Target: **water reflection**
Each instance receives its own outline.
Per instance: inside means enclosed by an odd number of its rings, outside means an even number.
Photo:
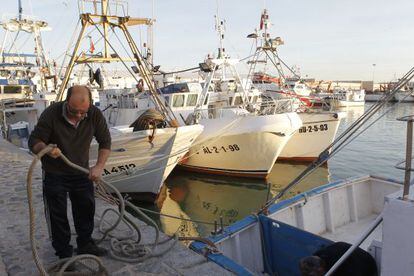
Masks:
[[[352,123],[353,122],[363,114],[368,106],[364,106],[343,107],[339,108],[335,111],[344,112],[346,113],[346,116],[342,119],[341,124],[342,125],[344,125],[344,123],[347,125]]]
[[[215,221],[219,222],[221,217],[224,224],[230,224],[258,210],[269,198],[273,196],[283,187],[287,184],[307,166],[303,165],[275,164],[271,174],[267,181],[213,176],[179,171],[175,172],[167,179],[165,187],[158,203],[162,213],[189,219],[213,223]],[[166,233],[171,234],[178,231],[180,235],[189,236],[197,234],[203,236],[210,234],[214,229],[214,225],[208,225],[200,223],[194,223],[161,216],[160,223],[162,228]],[[291,192],[295,194],[299,192],[328,182],[329,178],[329,171],[327,167],[319,169]]]
[[[212,176],[178,171],[171,175],[166,182],[166,194],[161,209],[162,213],[213,223],[215,221],[219,222],[221,217],[224,224],[230,224],[242,218],[253,211],[258,209],[268,199],[270,189],[266,182],[262,181],[243,179]],[[209,225],[198,223],[184,223],[171,222],[172,219],[165,218],[161,218],[162,229],[168,233],[173,233],[177,231],[183,232],[180,228],[185,228],[187,233],[180,233],[185,235],[196,232],[202,235],[208,234],[214,229],[214,225]]]
[[[302,164],[276,163],[272,169],[271,173],[268,179],[271,189],[271,197],[275,196],[278,192],[288,184],[302,172],[309,165]],[[291,189],[286,195],[286,197],[290,197],[297,194],[310,189],[330,182],[330,175],[328,167],[318,167],[313,173],[309,175],[296,186]]]

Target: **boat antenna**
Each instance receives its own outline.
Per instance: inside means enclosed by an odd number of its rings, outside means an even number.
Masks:
[[[216,58],[223,58],[227,57],[225,55],[224,41],[225,27],[225,20],[220,19],[219,17],[218,10],[217,13],[215,16],[215,28],[219,37],[219,42],[218,57]]]
[[[23,9],[21,0],[18,0],[18,9],[19,17],[19,21],[22,20]]]

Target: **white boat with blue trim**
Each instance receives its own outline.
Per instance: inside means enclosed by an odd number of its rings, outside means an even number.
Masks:
[[[249,216],[226,228],[220,233],[208,238],[216,245],[214,249],[201,242],[195,242],[191,244],[191,248],[200,253],[207,254],[207,258],[238,275],[300,275],[299,266],[299,260],[304,257],[312,255],[315,251],[336,241],[354,242],[360,233],[364,230],[383,212],[384,216],[384,225],[376,229],[371,236],[362,243],[361,247],[369,252],[377,262],[378,268],[383,271],[384,264],[388,264],[390,256],[384,254],[386,249],[391,248],[390,242],[391,236],[387,231],[395,217],[395,210],[389,210],[400,204],[403,186],[399,181],[372,176],[365,176],[356,178],[333,182],[272,205],[262,214]],[[412,237],[408,240],[413,241]]]

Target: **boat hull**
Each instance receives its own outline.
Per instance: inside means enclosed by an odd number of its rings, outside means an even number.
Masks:
[[[407,95],[407,93],[401,92],[397,92],[395,95],[395,97],[396,101],[401,102],[399,101],[404,102],[414,102],[414,96],[411,94]]]
[[[296,113],[285,113],[283,114],[260,116],[240,116],[236,118],[226,118],[201,120],[200,123],[205,127],[204,131],[197,139],[194,146],[190,148],[188,156],[181,161],[181,167],[188,170],[206,173],[256,178],[266,178],[283,148],[296,130],[301,126],[301,121],[299,117]]]
[[[365,94],[365,102],[376,102],[380,100],[384,97],[385,93],[368,93],[370,94]],[[394,99],[390,100],[393,101],[393,100]]]
[[[283,149],[277,161],[311,162],[318,158],[319,154],[329,146],[334,140],[339,127],[340,121],[343,116],[343,113],[325,113],[299,113],[298,114],[302,121],[303,125],[294,134]]]
[[[111,155],[106,163],[103,174],[103,179],[111,183],[122,193],[140,193],[152,195],[157,195],[164,181],[171,172],[178,162],[186,153],[196,138],[202,131],[203,127],[198,125],[173,128],[157,129],[152,140],[153,130],[146,130],[134,132],[128,127],[117,127],[111,129],[112,143]],[[94,164],[97,156],[97,145],[93,144],[90,153],[91,164]]]

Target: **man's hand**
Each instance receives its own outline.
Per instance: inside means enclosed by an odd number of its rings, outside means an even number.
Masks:
[[[39,141],[33,146],[32,151],[35,154],[37,154],[42,150],[48,146],[44,143],[45,142]],[[61,156],[61,152],[59,148],[55,146],[47,155],[55,159]]]
[[[96,181],[100,179],[103,172],[103,166],[97,165],[96,165],[90,168],[89,176],[89,179],[93,181]]]
[[[54,148],[47,154],[51,157],[55,159],[61,156],[61,150],[58,148],[56,147]]]

